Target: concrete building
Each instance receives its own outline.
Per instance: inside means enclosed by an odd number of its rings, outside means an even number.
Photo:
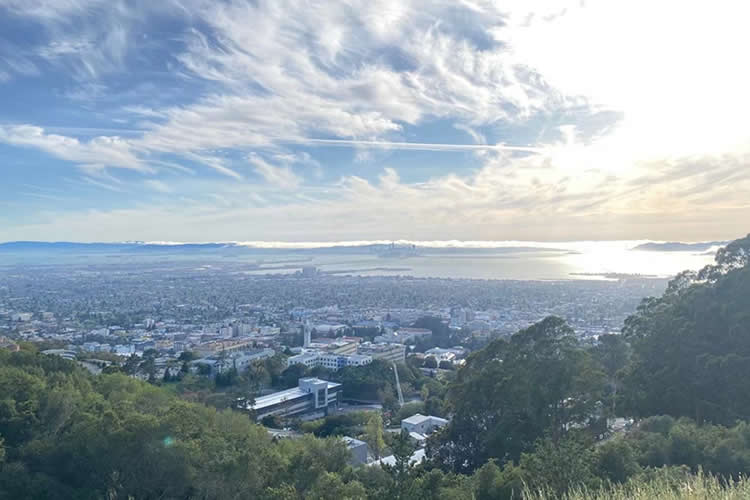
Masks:
[[[426,416],[418,413],[408,418],[401,421],[401,428],[410,433],[415,433],[424,435],[428,435],[436,429],[441,428],[448,424],[448,420],[434,416]]]
[[[240,353],[231,353],[223,357],[216,355],[192,361],[191,365],[197,369],[197,365],[206,365],[210,367],[213,375],[235,368],[240,372],[244,371],[251,363],[275,356],[275,350],[268,348],[264,349],[256,349],[251,351]]]
[[[432,335],[432,331],[427,329],[417,328],[402,328],[397,331],[388,331],[383,335],[374,337],[375,342],[380,343],[395,343],[402,344],[416,340],[420,338],[425,338]]]
[[[391,344],[385,343],[371,343],[367,342],[360,345],[358,349],[358,354],[366,355],[370,356],[374,359],[380,359],[391,362],[401,362],[405,361],[406,348],[403,344],[395,343]]]
[[[31,321],[32,317],[32,313],[20,312],[19,313],[15,313],[11,314],[11,319],[12,321],[21,322],[26,322]]]
[[[368,463],[368,459],[369,449],[367,444],[360,440],[346,436],[345,436],[340,439],[342,439],[351,453],[350,464],[354,466],[361,465]]]
[[[238,351],[248,350],[252,349],[254,340],[250,339],[244,339],[240,340],[218,340],[201,344],[194,350],[202,356],[208,356],[222,352],[228,353]]]
[[[245,405],[245,409],[253,411],[257,422],[268,416],[275,416],[283,418],[292,417],[317,417],[327,415],[331,412],[335,412],[338,408],[342,386],[338,383],[330,382],[316,378],[301,378],[298,383],[298,387],[256,398],[254,403]]]
[[[42,351],[42,354],[49,355],[54,355],[59,356],[65,359],[72,360],[76,360],[76,352],[74,351],[63,349],[50,349]]]
[[[368,355],[354,354],[345,355],[325,352],[324,351],[309,351],[287,358],[288,365],[298,364],[302,364],[309,368],[316,366],[321,366],[331,370],[336,371],[347,366],[363,366],[372,362],[372,357]]]
[[[446,361],[453,362],[455,361],[465,354],[465,350],[459,347],[449,348],[443,348],[435,347],[424,352],[425,357],[431,356],[435,358],[438,362],[442,361]]]

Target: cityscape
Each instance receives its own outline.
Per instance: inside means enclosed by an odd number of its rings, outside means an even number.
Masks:
[[[431,348],[459,348],[453,356],[442,353],[443,361],[457,361],[496,338],[506,337],[552,314],[565,318],[581,339],[593,342],[600,335],[619,332],[625,318],[634,312],[641,299],[662,293],[667,280],[635,276],[606,280],[526,281],[412,278],[407,276],[324,275],[309,266],[294,274],[246,274],[248,266],[242,262],[213,264],[190,260],[164,263],[5,266],[0,269],[0,334],[10,339],[49,344],[94,360],[102,352],[124,359],[151,350],[158,352],[156,377],[162,378],[167,367],[176,365],[181,352],[197,352],[204,363],[214,363],[221,353],[225,364],[246,367],[251,361],[291,351],[288,362],[337,368],[340,364],[360,364],[381,356],[391,360],[390,346],[400,346],[395,358],[403,361],[406,355],[422,355]],[[430,330],[412,327],[419,319],[437,317],[449,330],[456,345],[435,345]],[[319,357],[329,352],[330,360]]]
[[[749,500],[750,496],[750,80],[750,2],[566,0],[0,0],[0,500]]]

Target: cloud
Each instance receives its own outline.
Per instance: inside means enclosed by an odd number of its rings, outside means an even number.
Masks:
[[[181,155],[186,158],[193,160],[205,165],[226,176],[239,180],[243,179],[242,175],[226,166],[224,161],[220,158],[194,153],[187,151],[181,151]]]
[[[247,159],[254,167],[255,171],[268,183],[277,187],[288,190],[295,189],[301,182],[301,178],[294,173],[289,167],[281,167],[272,165],[267,162],[256,154],[250,154]]]
[[[135,154],[129,142],[115,136],[99,136],[84,142],[72,137],[55,134],[47,134],[43,128],[30,125],[18,125],[4,126],[0,125],[0,141],[11,145],[37,148],[64,160],[84,164],[101,164],[108,167],[134,170],[142,172],[153,172],[152,168],[144,164]]]
[[[173,190],[170,186],[163,182],[158,180],[152,179],[144,181],[144,185],[150,189],[158,192],[167,194],[173,192]]]
[[[167,169],[180,180],[178,192],[190,198],[180,211],[166,195],[159,205],[121,210],[46,215],[59,223],[84,228],[86,221],[105,221],[128,232],[127,216],[150,222],[180,240],[199,230],[213,238],[237,239],[237,227],[254,226],[249,238],[370,239],[379,234],[408,239],[482,238],[629,237],[683,238],[675,232],[719,231],[709,223],[734,230],[742,224],[723,217],[748,217],[750,133],[744,125],[750,110],[750,71],[740,63],[750,35],[743,24],[750,8],[738,2],[714,8],[668,0],[656,6],[638,0],[620,5],[592,2],[462,1],[356,0],[332,2],[180,0],[179,4],[89,0],[6,0],[0,11],[37,23],[41,35],[24,46],[0,46],[0,79],[5,86],[18,77],[57,79],[72,74],[76,83],[56,96],[68,116],[83,117],[76,127],[0,124],[0,142],[21,148],[34,148],[76,165],[84,183],[114,192],[169,192],[176,184],[144,177]],[[441,156],[443,152],[469,152],[475,155]],[[350,158],[331,148],[352,148]]]

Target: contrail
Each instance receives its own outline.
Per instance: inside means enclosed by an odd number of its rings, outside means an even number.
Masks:
[[[539,148],[520,146],[511,146],[500,144],[490,145],[492,144],[462,144],[428,143],[398,142],[334,139],[300,139],[283,141],[289,143],[349,147],[358,146],[371,148],[411,150],[436,151],[471,151],[482,150],[509,151],[533,153],[540,153],[543,151]]]

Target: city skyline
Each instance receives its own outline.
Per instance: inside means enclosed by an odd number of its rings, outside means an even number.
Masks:
[[[419,2],[393,1],[303,3],[178,0],[157,3],[74,0],[60,2],[8,0],[0,3],[0,146],[3,161],[0,188],[0,241],[227,241],[324,242],[374,240],[444,241],[723,240],[745,235],[750,218],[747,115],[750,71],[739,63],[750,38],[743,25],[750,7],[726,1],[709,7],[675,2],[585,2]]]

